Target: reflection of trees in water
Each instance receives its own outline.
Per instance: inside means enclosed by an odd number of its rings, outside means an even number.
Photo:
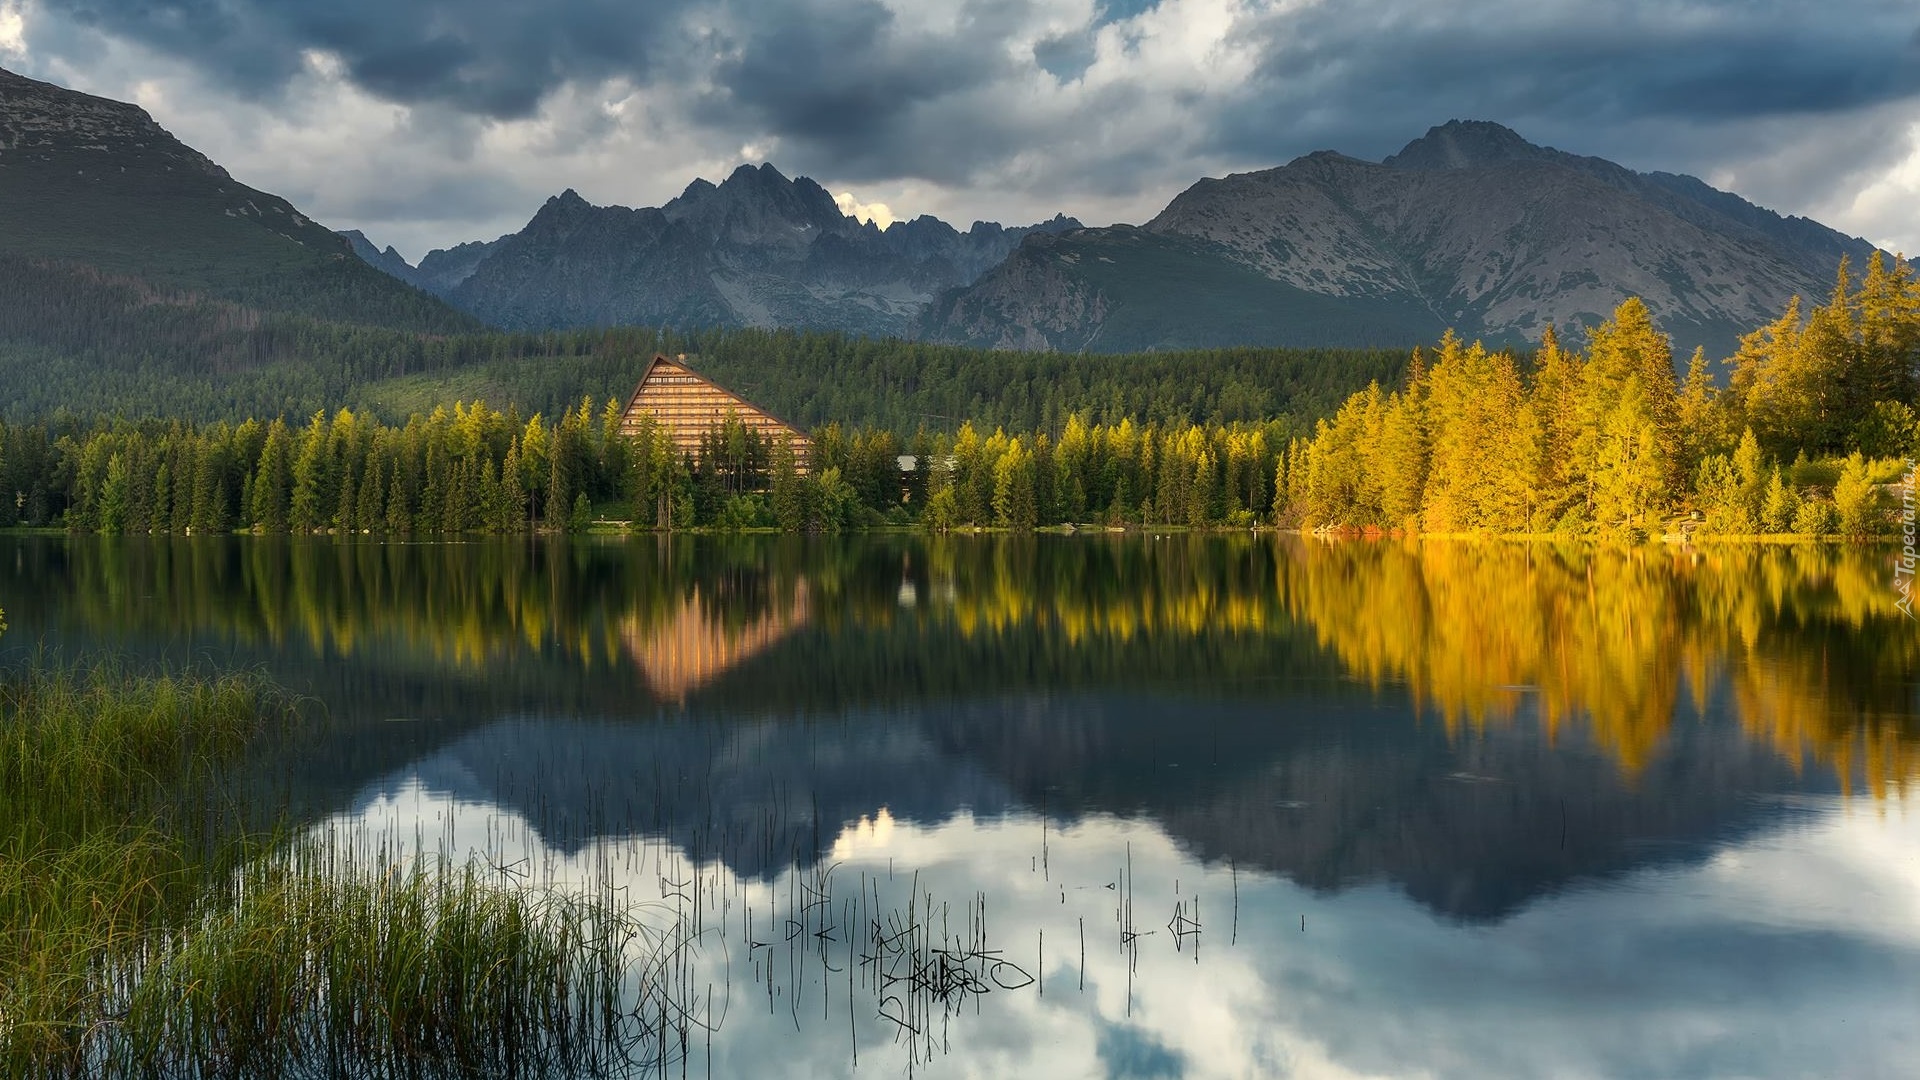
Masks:
[[[1805,751],[1884,794],[1920,771],[1909,676],[1920,664],[1920,636],[1899,611],[1884,550],[1803,545],[1628,549],[1488,543],[1327,543],[1248,535],[1152,536],[1064,537],[650,537],[600,542],[526,540],[425,544],[244,539],[210,541],[19,538],[0,562],[0,590],[19,625],[77,626],[96,635],[224,644],[347,661],[430,678],[597,685],[591,697],[633,695],[637,673],[661,698],[801,709],[941,694],[1173,681],[1212,688],[1280,677],[1403,682],[1453,728],[1510,718],[1528,702],[1552,733],[1577,719],[1634,774],[1659,751],[1686,701],[1698,712],[1723,687],[1748,732],[1796,759]]]
[[[1069,646],[1153,636],[1217,636],[1283,630],[1289,622],[1271,587],[1277,555],[1270,541],[1247,534],[1228,536],[1109,536],[1062,538],[1009,537],[994,543],[948,538],[931,539],[926,550],[932,596],[962,636],[1000,633],[1012,628],[1045,627]]]
[[[1920,769],[1910,676],[1920,665],[1920,636],[1898,610],[1884,550],[1803,545],[1617,549],[1488,543],[1326,544],[1295,541],[1280,584],[1288,605],[1352,671],[1370,680],[1404,680],[1418,701],[1439,710],[1450,730],[1509,718],[1533,695],[1550,734],[1573,718],[1581,718],[1630,773],[1642,769],[1666,740],[1685,700],[1702,713],[1715,686],[1725,683],[1744,729],[1792,758],[1808,753],[1836,768],[1845,784],[1861,772],[1876,795],[1901,789]]]
[[[304,541],[270,538],[203,541],[76,538],[22,538],[0,574],[7,595],[51,625],[75,625],[98,632],[176,639],[197,634],[233,644],[262,647],[301,646],[314,655],[352,658],[375,650],[390,658],[396,650],[445,669],[481,670],[508,658],[550,653],[590,667],[619,657],[632,624],[662,625],[682,616],[687,599],[700,594],[703,617],[721,628],[755,627],[770,609],[789,608],[801,571],[801,552],[775,552],[739,543],[653,540],[601,544],[519,540],[440,544]]]
[[[397,545],[259,540],[203,542],[22,538],[0,548],[0,586],[17,652],[41,629],[116,649],[223,649],[229,661],[258,662],[327,703],[337,724],[298,751],[299,807],[322,814],[394,772],[424,767],[473,800],[515,805],[556,845],[573,848],[606,831],[666,835],[753,878],[820,856],[838,824],[884,805],[901,821],[942,822],[964,805],[982,816],[1047,805],[1056,821],[1096,812],[1154,819],[1198,857],[1280,872],[1319,889],[1389,879],[1435,910],[1468,919],[1498,918],[1546,890],[1670,858],[1697,858],[1732,831],[1772,819],[1755,794],[1830,790],[1824,769],[1796,777],[1805,753],[1891,793],[1918,770],[1910,683],[1920,637],[1895,607],[1884,553],[1804,546],[1610,550],[1505,544],[1320,543],[1294,537],[1117,537],[681,537],[612,542]],[[566,722],[564,717],[653,717],[641,676],[701,723]],[[660,667],[663,645],[694,640],[713,652],[691,667]],[[1413,726],[1401,688],[1445,723]],[[621,791],[620,815],[588,796]]]
[[[918,537],[651,537],[596,543],[515,540],[421,544],[257,538],[209,541],[78,538],[25,538],[16,542],[13,574],[0,564],[0,585],[43,625],[75,625],[101,635],[201,638],[257,648],[302,648],[310,654],[484,674],[510,661],[549,660],[592,671],[631,658],[657,668],[648,647],[691,634],[744,659],[782,637],[769,629],[808,622],[877,636],[910,629],[916,649],[929,646],[923,635],[971,641],[970,661],[992,663],[993,641],[1009,633],[1040,634],[1053,654],[1172,635],[1188,639],[1265,631],[1284,621],[1272,593],[1273,550],[1248,538],[1155,544],[1119,538],[925,540]]]

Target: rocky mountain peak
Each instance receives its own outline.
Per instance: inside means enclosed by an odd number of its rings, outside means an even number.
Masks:
[[[1055,233],[1062,233],[1080,229],[1086,227],[1076,218],[1057,212],[1055,216],[1032,227],[1034,232]],[[976,222],[976,227],[981,223]]]
[[[906,239],[949,240],[961,234],[950,224],[932,215],[922,214],[910,220],[897,220],[892,222],[882,231],[888,237],[897,240]],[[981,223],[975,222],[975,229],[979,228]]]
[[[1369,165],[1374,164],[1331,149],[1321,149],[1305,154],[1289,163],[1289,167],[1313,165],[1329,166],[1352,165]]]
[[[687,222],[698,227],[756,230],[782,225],[816,230],[855,231],[857,223],[841,214],[831,195],[808,177],[789,179],[768,162],[758,166],[741,164],[717,186],[703,180],[693,181],[680,196],[660,208],[670,221]]]
[[[548,200],[523,230],[488,245],[471,245],[425,258],[411,280],[497,325],[520,329],[619,324],[821,326],[877,335],[903,335],[939,291],[970,283],[1006,257],[1027,229],[978,224],[964,235],[931,215],[882,227],[845,215],[825,188],[803,175],[790,179],[770,164],[742,165],[717,184],[697,179],[658,209],[591,205],[571,190]],[[397,274],[400,270],[370,243],[357,246],[364,259]],[[1042,230],[1076,229],[1081,223],[1057,214]]]
[[[1454,119],[1432,128],[1423,136],[1411,142],[1399,153],[1384,159],[1383,164],[1392,168],[1415,170],[1446,170],[1487,167],[1518,161],[1555,159],[1561,156],[1559,152],[1532,144],[1512,129],[1491,121]]]
[[[338,234],[349,242],[355,254],[370,265],[411,284],[419,285],[416,269],[390,244],[383,249],[358,229],[340,230]]]
[[[151,155],[221,180],[230,179],[223,168],[179,141],[137,105],[93,96],[0,69],[0,152],[49,154],[66,153]]]
[[[1012,260],[943,303],[926,327],[930,336],[998,347],[1108,348],[1193,347],[1256,341],[1305,344],[1315,332],[1344,345],[1420,340],[1448,327],[1494,340],[1536,340],[1545,326],[1594,326],[1628,295],[1642,298],[1685,351],[1696,343],[1725,356],[1744,329],[1772,319],[1790,296],[1822,293],[1840,256],[1867,257],[1872,245],[1811,222],[1788,219],[1690,177],[1640,173],[1610,161],[1538,146],[1497,122],[1455,120],[1432,128],[1380,164],[1321,150],[1278,168],[1197,181],[1136,233],[1117,228],[1087,230],[1056,241],[1031,237]]]
[[[570,230],[596,209],[574,190],[569,188],[558,195],[549,197],[529,222],[528,229],[536,231]]]

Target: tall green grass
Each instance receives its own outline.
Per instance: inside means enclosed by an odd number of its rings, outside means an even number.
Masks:
[[[121,1072],[182,1071],[238,1076],[465,1076],[604,1075],[654,1058],[656,1041],[628,1007],[628,958],[643,955],[639,931],[619,908],[599,901],[500,885],[470,865],[390,868],[330,864],[324,845],[299,844],[293,858],[253,864],[232,880],[229,893],[186,926],[147,942],[116,1000],[128,1021],[89,1049],[88,1056]]]
[[[233,757],[263,725],[270,707],[265,687],[241,676],[207,682],[169,677],[137,679],[105,666],[86,670],[38,666],[31,673],[0,683],[0,1062],[10,1075],[34,1075],[74,1059],[91,1032],[111,1020],[101,971],[139,952],[145,932],[192,907],[212,867],[207,803],[218,763]]]
[[[39,669],[0,684],[0,1077],[380,1077],[606,1075],[657,1066],[686,1033],[656,1009],[651,1024],[642,1020],[667,948],[613,895],[549,893],[493,879],[473,865],[347,855],[332,836],[244,833],[241,805],[226,791],[227,773],[261,737],[296,722],[296,706],[256,677],[140,677],[109,668]]]

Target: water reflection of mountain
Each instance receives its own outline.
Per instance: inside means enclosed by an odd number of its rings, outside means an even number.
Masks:
[[[1328,891],[1363,882],[1390,882],[1436,912],[1467,920],[1498,919],[1544,894],[1654,864],[1702,859],[1722,844],[1779,819],[1783,794],[1820,787],[1725,723],[1692,725],[1639,774],[1627,779],[1598,746],[1550,744],[1532,722],[1451,739],[1438,724],[1411,726],[1400,704],[1306,697],[1282,703],[1205,703],[1205,718],[1179,722],[1197,703],[1175,699],[1026,697],[796,723],[704,716],[663,724],[521,719],[497,722],[456,739],[370,790],[385,791],[409,774],[465,801],[503,806],[531,822],[548,845],[574,851],[603,836],[661,835],[700,859],[720,859],[746,877],[762,877],[827,857],[842,827],[886,807],[894,818],[933,826],[965,810],[980,818],[1045,809],[1056,828],[1093,813],[1150,819],[1201,860],[1279,874]]]
[[[1390,882],[1433,910],[1464,919],[1497,918],[1541,895],[1657,862],[1697,859],[1776,818],[1780,793],[1832,787],[1830,780],[1807,777],[1724,722],[1687,725],[1638,776],[1623,776],[1609,753],[1574,735],[1551,744],[1532,720],[1450,737],[1439,723],[1409,725],[1409,710],[1390,695],[1379,703],[1299,700],[1281,706],[1227,705],[1193,720],[1179,744],[1168,745],[1165,719],[1182,711],[1181,702],[1098,701],[1020,715],[980,710],[943,733],[949,745],[982,761],[1031,804],[1048,788],[1054,803],[1150,817],[1200,859],[1272,871],[1319,890],[1378,880]]]

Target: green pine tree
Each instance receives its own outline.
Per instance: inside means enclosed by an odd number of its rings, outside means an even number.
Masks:
[[[130,498],[131,481],[129,468],[122,454],[114,453],[110,457],[100,493],[97,512],[97,531],[107,535],[119,535],[127,531],[131,511]]]
[[[276,419],[269,427],[251,483],[251,521],[256,531],[272,534],[286,533],[289,523],[289,491],[291,484],[291,437],[284,423]]]

